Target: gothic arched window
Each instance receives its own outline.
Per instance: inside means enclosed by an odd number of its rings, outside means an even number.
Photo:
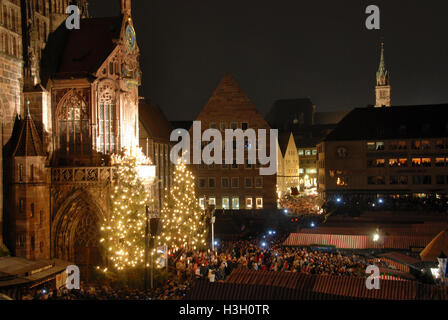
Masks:
[[[89,122],[89,116],[87,103],[77,94],[73,93],[65,99],[61,107],[58,118],[59,142],[60,149],[63,154],[78,155],[85,155],[90,153]]]
[[[116,104],[114,98],[115,94],[113,89],[109,87],[105,87],[102,91],[102,93],[100,97],[98,114],[99,118],[98,117],[99,122],[98,124],[99,128],[98,145],[97,151],[105,154],[114,153],[117,151],[116,148]]]

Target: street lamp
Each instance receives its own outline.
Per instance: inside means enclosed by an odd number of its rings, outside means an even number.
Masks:
[[[373,236],[373,240],[374,242],[378,242],[380,237],[378,233],[375,233]]]
[[[151,219],[157,218],[156,222],[158,226],[159,220],[159,216],[154,210],[150,210],[148,203],[145,207],[145,248],[144,253],[145,257],[144,262],[145,266],[144,283],[145,289],[147,293],[148,289],[148,256],[150,249],[152,246],[150,243],[150,235],[151,237],[151,241],[157,230],[153,230],[153,227],[151,223]],[[137,172],[142,181],[146,189],[152,190],[156,175],[155,165],[148,165],[142,164],[137,167]],[[151,256],[151,289],[153,289],[153,276],[152,253]],[[152,196],[155,192],[151,192]]]
[[[446,276],[447,262],[448,260],[446,256],[442,251],[440,255],[438,258],[437,257],[439,264],[439,275],[441,279],[442,284],[446,284]]]

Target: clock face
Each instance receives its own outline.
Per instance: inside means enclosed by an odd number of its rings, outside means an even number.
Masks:
[[[131,25],[127,25],[126,30],[126,43],[128,48],[131,52],[135,50],[136,44],[135,30],[134,29]]]

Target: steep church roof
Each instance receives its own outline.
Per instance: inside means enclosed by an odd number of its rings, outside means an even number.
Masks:
[[[46,68],[45,72],[50,76],[57,74],[61,76],[85,75],[95,73],[113,51],[117,44],[114,40],[119,39],[123,19],[122,15],[117,17],[107,17],[82,19],[80,23],[80,29],[67,30],[64,23],[54,32],[50,36],[46,47],[43,54],[43,61],[42,65]]]
[[[13,154],[14,157],[37,156],[45,156],[40,138],[33,120],[29,112],[28,112],[22,124],[17,144]]]
[[[61,73],[71,73],[84,72],[91,73],[96,72],[101,65],[112,52],[116,45],[113,40],[119,38],[122,22],[122,17],[116,17],[112,18],[94,18],[81,20],[80,30],[69,30],[68,37],[61,64],[58,71]]]
[[[165,116],[162,110],[157,106],[150,101],[146,100],[139,103],[139,117],[142,124],[144,128],[147,132],[152,138],[164,140],[169,141],[170,139],[171,132],[173,129],[170,123]]]

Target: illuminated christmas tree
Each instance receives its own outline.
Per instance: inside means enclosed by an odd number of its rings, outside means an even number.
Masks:
[[[166,193],[161,214],[162,231],[157,238],[157,245],[167,245],[170,250],[175,251],[181,248],[199,249],[206,246],[206,241],[205,211],[200,206],[195,194],[194,176],[187,168],[185,164],[179,161],[175,168],[173,182],[169,193]]]
[[[149,189],[143,173],[150,163],[150,160],[143,155],[140,149],[128,150],[124,149],[121,154],[112,156],[112,164],[117,166],[117,176],[110,199],[111,203],[111,213],[109,219],[107,219],[101,229],[103,236],[101,240],[106,250],[107,257],[111,263],[112,268],[119,271],[131,267],[143,266],[144,262],[146,222],[146,207],[150,204],[151,200]]]

